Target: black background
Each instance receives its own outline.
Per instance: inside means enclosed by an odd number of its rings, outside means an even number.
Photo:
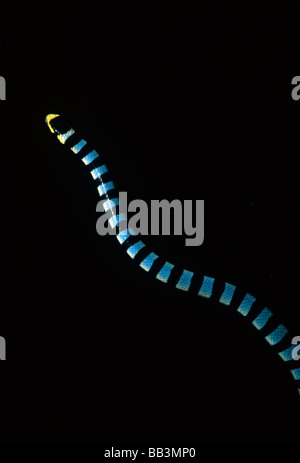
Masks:
[[[295,382],[282,361],[247,320],[227,308],[178,291],[151,278],[131,261],[112,237],[98,237],[95,228],[98,196],[95,183],[74,154],[58,143],[43,122],[48,113],[62,114],[104,157],[120,190],[128,192],[129,198],[154,199],[205,199],[205,243],[198,248],[186,248],[182,237],[145,238],[159,254],[183,267],[232,282],[262,300],[292,332],[299,335],[298,281],[298,156],[300,103],[291,100],[291,78],[299,73],[298,2],[290,2],[278,7],[236,5],[230,9],[214,2],[209,8],[115,6],[109,9],[85,2],[81,10],[19,10],[13,33],[2,31],[0,74],[7,80],[7,101],[1,102],[3,181],[3,297],[0,334],[7,340],[7,361],[2,365],[1,382],[9,384],[2,396],[8,413],[3,425],[2,440],[12,442],[232,442],[286,442],[299,440],[300,429],[295,416],[300,413]]]

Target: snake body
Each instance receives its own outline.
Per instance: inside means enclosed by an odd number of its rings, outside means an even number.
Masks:
[[[163,262],[157,254],[150,250],[138,236],[132,233],[130,229],[121,227],[120,223],[125,218],[119,213],[119,195],[106,164],[103,163],[103,157],[94,149],[89,149],[89,144],[83,139],[78,140],[78,136],[72,127],[63,132],[57,128],[56,120],[61,117],[57,114],[47,114],[45,121],[52,134],[57,134],[57,139],[63,144],[67,143],[73,153],[83,156],[81,160],[88,168],[93,179],[96,183],[100,197],[105,200],[103,206],[105,211],[111,211],[110,226],[116,231],[115,236],[122,247],[132,259],[138,261],[140,267],[165,284],[174,284],[174,278],[170,278],[174,273],[175,265],[167,261]],[[283,324],[279,323],[274,325],[275,314],[268,308],[263,306],[251,323],[256,329],[263,332],[264,338],[285,363],[296,382],[297,388],[300,396],[300,368],[295,368],[295,362],[292,356],[292,352],[295,347],[292,343],[293,336]],[[257,302],[256,298],[247,292],[240,293],[239,298],[235,296],[239,289],[234,285],[226,281],[216,284],[215,277],[203,275],[199,279],[201,283],[198,289],[198,295],[203,298],[215,300],[217,295],[219,303],[232,308],[244,317],[248,317]],[[184,269],[175,283],[175,287],[182,291],[189,292],[195,275],[191,271]],[[143,260],[139,259],[139,253],[143,256]],[[155,273],[149,271],[156,267]],[[159,270],[156,269],[159,262]]]

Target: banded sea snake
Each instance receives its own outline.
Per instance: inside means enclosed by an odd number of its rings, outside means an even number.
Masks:
[[[147,246],[141,241],[137,235],[132,234],[128,228],[124,230],[119,227],[120,222],[125,218],[118,214],[119,195],[107,167],[103,162],[103,158],[95,149],[87,150],[88,145],[86,141],[75,136],[75,130],[71,127],[63,133],[58,129],[54,119],[60,118],[59,114],[48,114],[45,119],[46,124],[52,133],[57,135],[58,140],[64,145],[68,139],[68,145],[73,153],[77,154],[82,151],[86,153],[81,159],[84,165],[88,166],[93,179],[97,182],[97,187],[100,197],[105,200],[103,207],[106,212],[110,210],[112,215],[109,221],[111,227],[116,229],[116,237],[118,241],[132,259],[135,259],[137,255],[142,249],[146,256],[138,265],[148,273],[159,256],[151,251],[145,253]],[[265,306],[252,321],[253,326],[259,331],[263,330],[265,339],[286,364],[296,383],[300,396],[300,368],[295,368],[295,361],[292,356],[292,352],[295,347],[291,342],[292,336],[288,329],[282,324],[275,325],[269,321],[274,318],[274,314]],[[239,303],[233,303],[237,287],[231,283],[223,282],[223,287],[218,302],[234,309],[246,318],[249,314],[257,299],[245,291]],[[215,287],[215,278],[203,275],[198,292],[199,296],[208,299],[214,297]],[[188,292],[195,273],[184,269],[177,281],[176,288],[183,291]],[[174,269],[174,265],[169,262],[164,262],[154,277],[168,285],[170,276]]]

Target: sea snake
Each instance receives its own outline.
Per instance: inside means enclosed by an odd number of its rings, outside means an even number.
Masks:
[[[159,256],[153,252],[135,235],[128,229],[119,226],[124,217],[118,214],[119,206],[119,195],[102,156],[94,149],[90,149],[88,143],[76,135],[74,129],[69,126],[68,130],[61,132],[56,122],[60,115],[56,114],[48,114],[45,119],[46,124],[52,133],[57,135],[58,140],[63,144],[67,143],[73,153],[79,154],[84,165],[88,166],[91,175],[96,184],[100,197],[105,200],[103,206],[105,211],[111,211],[110,226],[116,230],[116,237],[118,241],[132,259],[140,260],[136,256],[141,252],[143,258],[138,265],[148,273],[152,267],[157,267],[154,263],[160,262]],[[244,317],[248,317],[255,328],[263,333],[265,339],[286,364],[296,383],[299,395],[300,395],[300,368],[295,368],[295,361],[292,356],[292,352],[295,347],[292,343],[293,337],[287,328],[281,323],[274,323],[275,315],[266,307],[260,308],[257,313],[257,299],[250,294],[240,290],[233,284],[226,282],[217,283],[215,278],[203,275],[198,290],[198,295],[207,299],[216,299],[216,294],[218,302],[234,309]],[[170,277],[176,268],[171,262],[162,262],[154,277],[165,284],[171,284],[170,280],[175,281]],[[175,282],[175,288],[186,292],[190,291],[194,273],[184,268]],[[250,315],[256,305],[256,310],[254,319]]]

